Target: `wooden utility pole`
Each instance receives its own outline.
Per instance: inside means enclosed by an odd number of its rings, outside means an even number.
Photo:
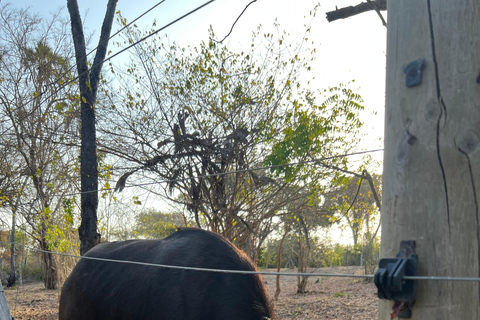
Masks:
[[[418,274],[429,276],[480,277],[480,225],[479,221],[480,179],[480,0],[403,0],[399,1],[388,1],[388,20],[385,143],[383,183],[382,228],[382,257],[393,257],[398,253],[400,240],[415,240],[419,261]],[[417,301],[412,310],[412,320],[444,320],[480,320],[480,284],[475,282],[417,281]],[[390,319],[392,303],[381,300],[379,308],[379,320]],[[422,76],[421,83],[415,84],[418,71],[414,68],[404,73],[404,69],[410,62],[424,58],[424,64],[418,62]],[[411,81],[412,87],[406,87],[407,77]]]

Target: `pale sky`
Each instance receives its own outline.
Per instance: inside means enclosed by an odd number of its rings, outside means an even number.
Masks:
[[[367,110],[360,116],[365,123],[363,131],[368,135],[359,147],[364,150],[383,148],[385,89],[386,42],[386,29],[374,11],[362,14],[346,19],[328,23],[325,17],[325,12],[362,2],[362,0],[329,0],[322,2],[313,21],[310,39],[315,41],[317,58],[312,67],[316,79],[315,86],[319,89],[355,80],[355,84],[351,88],[362,96]],[[309,13],[319,1],[312,0],[256,0],[246,11],[237,23],[232,33],[226,42],[231,51],[240,51],[251,44],[251,33],[262,23],[264,33],[274,31],[273,24],[276,18],[282,28],[291,34],[290,40],[301,39],[305,29],[303,25],[310,22]],[[244,8],[251,0],[217,0],[199,11],[164,30],[163,34],[168,34],[170,42],[176,41],[182,46],[196,46],[202,41],[208,41],[208,29],[211,24],[217,39],[221,39],[229,32],[232,25]],[[209,0],[167,0],[136,23],[140,26],[150,25],[155,18],[158,27],[165,25]],[[78,0],[82,17],[86,17],[84,24],[87,33],[94,32],[92,47],[98,43],[99,32],[105,12],[107,0]],[[118,0],[117,8],[128,23],[159,2],[158,0]],[[32,12],[37,12],[44,16],[66,5],[66,0],[16,0],[10,2],[17,8],[31,7]],[[341,242],[349,241],[350,232],[346,229],[342,237]],[[129,54],[125,53],[112,60],[116,64]],[[379,152],[372,155],[378,160],[383,160],[383,153]],[[118,25],[114,25],[114,32],[119,29]],[[370,115],[374,110],[378,114]],[[332,233],[338,236],[338,230]],[[386,12],[381,12],[386,19]],[[111,45],[109,49],[116,51]],[[64,14],[69,15],[65,8]],[[380,167],[376,172],[382,172]]]
[[[328,0],[320,3],[320,7],[312,24],[312,31],[309,38],[315,41],[317,52],[316,60],[312,67],[316,78],[315,84],[319,89],[355,80],[354,88],[362,96],[369,111],[364,112],[362,119],[365,123],[364,129],[368,136],[361,145],[362,149],[380,149],[384,143],[378,140],[383,137],[384,123],[386,46],[386,29],[374,11],[362,14],[346,19],[328,23],[325,18],[325,12],[347,6],[358,4],[362,0]],[[290,39],[302,38],[304,26],[310,20],[305,18],[319,1],[313,0],[258,0],[252,3],[237,23],[227,42],[232,51],[249,45],[252,33],[260,23],[264,27],[263,31],[273,30],[273,23],[276,17],[282,28],[293,34]],[[223,38],[229,31],[233,23],[250,0],[216,0],[199,11],[164,30],[171,42],[175,41],[184,46],[196,46],[202,41],[208,41],[208,27],[212,25],[218,39]],[[209,0],[167,0],[138,21],[137,26],[150,25],[155,18],[158,27],[163,26],[208,1]],[[78,0],[82,16],[87,13],[84,25],[88,32],[94,32],[93,44],[97,44],[99,32],[105,12],[107,0]],[[142,13],[156,4],[159,0],[119,0],[117,6],[127,21],[131,21]],[[16,0],[11,2],[17,8],[31,7],[33,11],[45,15],[67,5],[65,0]],[[376,158],[382,160],[382,153],[375,153]],[[370,116],[372,111],[378,112],[376,116]],[[113,60],[122,59],[124,53]],[[114,31],[118,30],[118,26],[114,26]],[[385,18],[387,12],[382,12]],[[114,53],[114,47],[109,47]]]

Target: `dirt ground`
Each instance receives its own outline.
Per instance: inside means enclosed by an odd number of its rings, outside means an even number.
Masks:
[[[354,278],[311,277],[307,286],[308,294],[296,294],[297,277],[280,277],[281,293],[278,300],[275,304],[275,309],[278,320],[328,319],[347,320],[371,320],[377,318],[377,301],[375,285],[362,279]],[[59,291],[45,290],[42,283],[27,283],[15,289],[4,289],[11,314],[18,320],[49,320],[58,318],[58,301]],[[319,273],[351,273],[360,274],[362,270],[357,267],[342,267],[333,269],[327,268],[315,270]],[[275,289],[275,276],[264,276],[265,285],[270,297],[274,297]],[[287,272],[292,272],[292,270],[281,270]]]
[[[278,300],[275,304],[275,310],[278,320],[290,320],[325,319],[348,320],[370,320],[377,319],[377,311],[378,305],[377,290],[373,282],[368,282],[361,278],[312,277],[310,277],[306,288],[309,293],[303,294],[296,294],[297,286],[297,277],[281,277],[280,282],[281,292]],[[325,268],[316,270],[315,272],[322,273],[362,274],[362,269],[358,267],[341,267],[337,268]],[[264,276],[264,280],[269,296],[273,298],[276,291],[275,276]],[[287,272],[293,272],[290,270],[281,270]]]

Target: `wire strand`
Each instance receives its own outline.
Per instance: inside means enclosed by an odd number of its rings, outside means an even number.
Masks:
[[[150,12],[154,9],[161,4],[167,0],[162,0],[144,12],[136,18],[126,25],[120,29],[103,42],[98,44],[96,47],[86,54],[86,58],[87,57],[97,50],[100,46],[100,45],[104,45],[104,44],[129,27],[145,15]],[[65,76],[77,66],[77,63],[74,63],[65,73],[60,76],[61,79]],[[49,84],[47,87],[43,92],[39,93],[40,97],[41,96],[47,91],[48,87],[49,87],[58,82],[59,81]],[[33,101],[36,98],[32,98],[34,99],[29,100],[25,105]],[[71,80],[75,82],[75,79]]]
[[[122,28],[120,29],[103,42],[98,44],[96,47],[86,54],[86,58],[87,57],[97,50],[99,46],[104,44],[126,29],[148,13],[150,12],[161,4],[167,0],[162,0],[144,12],[136,18]],[[47,85],[47,88],[43,91],[38,93],[38,95],[32,98],[22,105],[22,107],[27,105],[39,97],[41,98],[48,90],[52,86],[55,84],[60,84],[60,79]],[[58,88],[58,91],[55,91],[43,101],[40,102],[40,104],[44,103],[48,99],[60,90],[77,79],[73,78],[71,82],[67,82],[65,85]],[[77,66],[77,63],[74,63],[70,68],[58,78],[61,79],[65,76]],[[29,113],[26,117],[32,114],[33,111]]]
[[[136,265],[153,267],[175,269],[206,272],[236,274],[252,274],[277,276],[311,276],[334,277],[359,278],[374,278],[376,275],[341,274],[335,273],[305,273],[283,272],[253,271],[206,268],[183,266],[150,263],[144,262],[103,258],[83,256],[44,250],[32,247],[19,243],[13,242],[14,245],[23,247],[32,251],[54,254],[54,255],[90,260],[114,263],[119,263]],[[434,276],[403,276],[403,280],[442,281],[480,282],[480,278],[472,277],[456,277]],[[6,242],[0,241],[0,244],[5,245],[12,244],[12,242]]]
[[[98,63],[93,65],[85,71],[72,79],[66,82],[58,88],[56,89],[49,95],[44,99],[40,101],[37,107],[36,107],[26,115],[25,115],[23,119],[27,118],[29,116],[41,105],[45,103],[48,99],[52,97],[67,86],[77,80],[84,75],[88,73],[92,70],[101,66],[106,62],[121,54],[126,51],[135,46],[141,42],[157,34],[161,31],[165,29],[183,19],[201,9],[215,1],[216,0],[210,0],[178,18],[160,28],[146,36],[135,42],[129,46],[117,52],[111,56],[102,60]],[[42,96],[46,91],[42,92],[44,93],[40,93],[26,103],[22,105],[22,107],[26,105],[35,99]],[[4,131],[7,132],[8,130]]]
[[[32,251],[54,254],[55,255],[75,258],[80,259],[92,260],[106,262],[129,264],[144,266],[185,270],[211,272],[218,273],[241,274],[275,275],[292,276],[321,276],[342,277],[365,278],[373,278],[373,275],[338,274],[326,273],[304,273],[282,272],[251,271],[241,270],[232,270],[224,269],[206,268],[182,266],[151,263],[127,260],[123,260],[103,258],[83,256],[76,255],[45,250],[40,249],[14,242],[13,245],[21,246]],[[5,245],[11,244],[13,242],[6,242],[0,241],[0,244]]]

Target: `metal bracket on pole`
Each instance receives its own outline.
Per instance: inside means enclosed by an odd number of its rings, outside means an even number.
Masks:
[[[414,280],[405,280],[403,276],[415,276],[417,272],[418,258],[415,252],[415,241],[402,241],[400,245],[400,251],[395,258],[385,258],[380,260],[379,264],[379,268],[375,274],[374,280],[378,290],[378,298],[395,301],[394,312],[398,318],[411,318],[411,308],[415,302],[415,294],[416,284]]]
[[[406,87],[410,88],[419,85],[422,81],[422,70],[424,67],[425,63],[425,59],[419,59],[409,63],[404,69],[404,72],[406,76]]]

